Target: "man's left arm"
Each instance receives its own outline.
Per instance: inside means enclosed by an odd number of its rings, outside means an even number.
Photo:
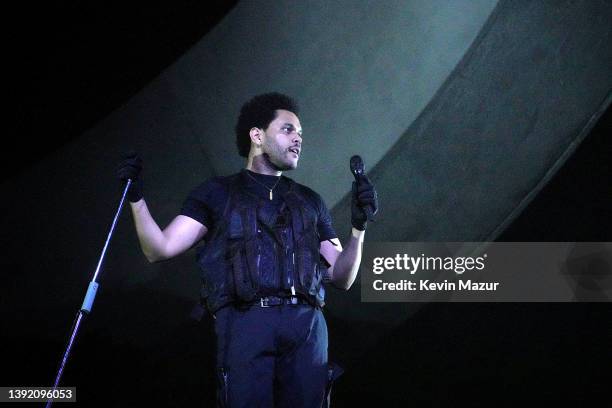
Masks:
[[[351,235],[344,249],[337,237],[320,243],[320,253],[331,266],[328,269],[328,277],[325,279],[336,287],[347,291],[352,285],[356,278],[359,268],[361,260],[362,249],[365,232],[352,227]]]
[[[338,288],[346,290],[350,289],[356,278],[360,265],[362,253],[362,249],[368,218],[367,207],[374,216],[378,211],[378,200],[376,190],[366,175],[361,175],[359,183],[353,182],[352,190],[351,211],[351,220],[352,226],[351,235],[344,249],[337,238],[321,242],[320,247],[320,253],[330,265],[328,269],[328,275],[326,280]]]

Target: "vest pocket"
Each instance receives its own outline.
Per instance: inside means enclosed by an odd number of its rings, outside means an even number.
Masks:
[[[231,265],[231,285],[235,290],[236,299],[245,302],[249,302],[255,299],[257,291],[257,253],[252,254],[253,259],[249,263],[248,253],[255,250],[242,240],[237,240],[232,243],[230,239],[229,247],[228,260]]]
[[[316,282],[316,275],[318,271],[318,263],[313,259],[309,250],[303,247],[298,249],[296,256],[296,265],[301,286],[311,295],[316,295],[315,289],[312,281]]]
[[[230,270],[230,266],[226,259],[226,247],[217,241],[212,241],[198,249],[197,260],[201,272],[202,284],[200,292],[200,297],[201,303],[206,304],[207,309],[213,313],[220,307],[228,303],[229,299],[227,297],[230,286],[228,286],[227,277]]]

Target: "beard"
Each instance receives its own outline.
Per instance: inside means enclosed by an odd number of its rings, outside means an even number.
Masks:
[[[294,169],[297,167],[297,164],[292,162],[286,161],[278,160],[278,158],[275,158],[264,152],[263,156],[264,158],[274,170],[279,171],[286,171]]]
[[[292,170],[297,167],[297,161],[290,160],[288,157],[289,152],[285,149],[281,149],[277,144],[273,146],[269,146],[268,153],[264,153],[263,156],[264,158],[274,170],[279,171],[283,171]]]

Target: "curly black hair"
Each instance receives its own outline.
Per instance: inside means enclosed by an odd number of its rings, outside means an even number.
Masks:
[[[250,150],[251,142],[249,134],[250,130],[254,127],[266,129],[269,125],[276,117],[276,110],[281,109],[286,110],[298,115],[299,111],[298,105],[294,99],[286,95],[275,92],[255,96],[244,104],[241,109],[235,129],[236,137],[236,143],[240,156],[247,158]]]

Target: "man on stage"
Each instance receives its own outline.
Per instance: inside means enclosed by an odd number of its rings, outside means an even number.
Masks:
[[[202,300],[209,312],[214,316],[217,343],[218,402],[221,407],[322,407],[329,387],[327,326],[322,311],[325,295],[324,282],[348,291],[356,277],[361,258],[361,250],[369,213],[376,214],[378,206],[376,190],[364,174],[353,184],[351,218],[353,229],[344,250],[332,226],[330,214],[322,198],[313,190],[286,177],[282,173],[296,168],[302,151],[302,129],[295,100],[283,94],[269,93],[256,96],[243,105],[236,126],[236,138],[239,154],[247,159],[245,168],[233,175],[209,179],[192,191],[184,203],[181,213],[162,231],[148,211],[138,176],[142,168],[141,160],[135,155],[127,156],[117,172],[122,180],[133,179],[129,199],[141,248],[150,262],[166,260],[182,253],[203,239],[204,243],[198,250],[197,258],[202,274]]]

